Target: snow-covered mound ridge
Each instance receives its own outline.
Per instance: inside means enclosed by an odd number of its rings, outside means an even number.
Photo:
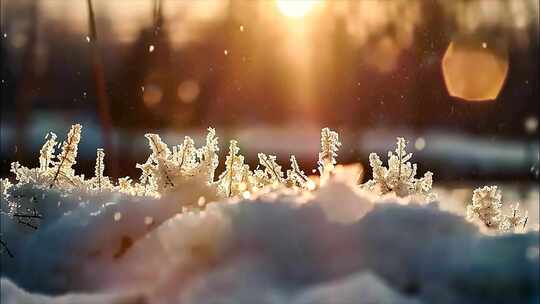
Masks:
[[[533,303],[539,296],[538,232],[492,236],[483,234],[478,226],[467,221],[461,216],[442,211],[435,204],[425,205],[388,198],[383,201],[336,181],[306,197],[286,191],[270,193],[251,200],[233,200],[209,203],[204,211],[178,213],[177,206],[166,200],[102,194],[100,199],[89,203],[84,195],[65,194],[59,207],[57,202],[62,195],[55,190],[36,188],[20,190],[35,197],[46,197],[41,206],[51,206],[41,211],[45,219],[38,230],[28,233],[23,226],[14,224],[1,228],[14,256],[2,255],[2,275],[29,292],[24,292],[5,279],[2,284],[2,303],[18,303],[27,298],[41,299],[42,294],[56,295],[34,303],[71,303],[82,297],[89,303],[115,303],[116,299],[128,299],[124,303],[296,303],[328,303],[323,299],[335,299],[335,303]],[[349,210],[348,214],[332,213],[331,205]]]

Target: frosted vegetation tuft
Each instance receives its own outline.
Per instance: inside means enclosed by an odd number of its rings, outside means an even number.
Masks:
[[[81,124],[75,124],[70,129],[65,140],[59,144],[56,133],[50,132],[45,137],[45,142],[39,152],[39,167],[29,168],[15,162],[11,164],[11,171],[15,176],[16,183],[12,184],[9,179],[1,179],[2,212],[12,217],[31,215],[37,218],[36,208],[29,209],[19,202],[20,198],[10,194],[16,189],[26,185],[43,189],[54,189],[63,193],[84,193],[88,195],[105,193],[119,193],[127,195],[158,198],[179,192],[185,192],[185,188],[196,184],[202,196],[198,196],[191,202],[183,202],[183,210],[203,209],[209,201],[237,197],[245,199],[254,198],[259,194],[289,189],[298,193],[314,191],[334,178],[340,142],[338,133],[327,128],[321,129],[321,149],[318,162],[319,177],[306,175],[301,169],[294,155],[290,155],[290,167],[284,171],[274,155],[258,154],[259,164],[253,171],[245,162],[238,143],[235,139],[229,142],[224,171],[216,178],[216,169],[219,164],[219,144],[215,129],[209,127],[203,147],[196,147],[194,140],[187,135],[181,144],[169,147],[158,134],[145,134],[151,152],[146,162],[135,166],[142,171],[138,178],[122,177],[115,180],[105,175],[105,150],[97,148],[94,177],[89,178],[76,174],[74,167],[82,130]],[[369,154],[369,161],[372,171],[372,178],[365,183],[357,185],[357,181],[350,180],[358,190],[382,197],[390,193],[398,197],[411,197],[416,200],[428,203],[436,200],[437,196],[432,190],[433,172],[426,171],[422,177],[417,178],[417,164],[411,162],[412,154],[406,151],[407,141],[398,136],[395,151],[388,151],[387,167],[376,153]],[[504,232],[524,230],[527,223],[527,212],[522,215],[517,202],[513,207],[510,215],[502,215],[501,191],[495,186],[485,186],[474,191],[471,203],[467,208],[467,219],[483,223],[486,227]]]
[[[135,166],[140,170],[140,176],[113,178],[106,175],[106,151],[97,148],[94,174],[90,178],[77,173],[75,168],[82,127],[74,124],[62,143],[54,133],[47,134],[39,155],[39,167],[30,168],[16,162],[11,165],[14,178],[1,179],[1,219],[2,303],[107,303],[117,301],[124,303],[174,303],[207,304],[210,299],[222,299],[228,303],[249,304],[256,302],[282,304],[329,303],[339,294],[343,303],[478,303],[478,294],[461,286],[478,286],[486,303],[524,303],[537,297],[537,272],[522,269],[538,269],[538,233],[527,228],[527,212],[520,211],[518,202],[503,210],[502,192],[494,185],[474,190],[466,215],[443,211],[433,190],[433,174],[428,171],[419,177],[405,138],[397,138],[395,149],[384,160],[375,153],[369,155],[372,177],[361,184],[362,168],[359,164],[338,165],[338,154],[341,144],[338,133],[327,128],[321,130],[321,150],[318,156],[318,175],[306,174],[293,154],[284,164],[272,153],[257,153],[258,163],[253,169],[246,163],[240,142],[232,139],[222,153],[223,171],[217,172],[220,148],[216,131],[209,127],[205,141],[199,147],[190,136],[175,145],[164,142],[158,134],[145,134],[149,147],[149,158]],[[471,275],[470,269],[482,266],[483,272]],[[514,282],[520,282],[526,288],[516,289]],[[89,296],[68,293],[95,292]]]

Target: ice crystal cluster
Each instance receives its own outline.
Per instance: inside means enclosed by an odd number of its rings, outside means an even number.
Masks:
[[[471,204],[467,206],[467,217],[472,220],[477,219],[484,223],[486,227],[504,232],[523,230],[527,224],[528,218],[527,212],[522,216],[519,207],[519,203],[517,203],[511,207],[511,215],[506,215],[502,213],[502,195],[497,186],[486,186],[474,190]]]
[[[416,178],[417,168],[417,164],[411,164],[410,160],[413,153],[407,153],[406,150],[407,141],[403,138],[397,138],[397,145],[394,152],[388,151],[388,167],[384,167],[382,161],[376,153],[369,154],[369,160],[373,173],[373,178],[363,185],[364,188],[382,194],[393,192],[398,196],[403,197],[413,195],[419,195],[423,197],[428,201],[434,200],[436,196],[432,192],[432,179],[433,175],[430,171],[426,172],[422,178]]]

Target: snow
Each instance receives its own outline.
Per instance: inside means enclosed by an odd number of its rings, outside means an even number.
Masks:
[[[15,259],[2,255],[2,275],[29,292],[25,292],[6,280],[2,280],[2,303],[114,303],[115,299],[127,299],[124,303],[236,303],[271,303],[282,304],[331,303],[533,303],[540,293],[537,286],[539,261],[529,253],[538,247],[538,232],[492,236],[483,234],[477,225],[470,223],[462,216],[440,210],[436,204],[426,205],[389,196],[383,200],[353,188],[348,183],[331,181],[306,197],[291,190],[279,193],[271,192],[249,200],[235,199],[208,203],[204,211],[178,213],[181,207],[169,199],[103,193],[90,199],[89,194],[63,194],[53,189],[25,188],[19,191],[44,198],[39,204],[44,218],[38,231],[25,231],[18,225],[1,228],[15,254]],[[122,213],[121,220],[114,222],[115,213]],[[39,294],[66,295],[59,297],[46,297]],[[343,207],[347,212],[330,212]],[[153,224],[147,225],[150,216]]]
[[[132,295],[110,294],[71,294],[62,296],[54,297],[38,294],[33,294],[21,289],[7,279],[1,279],[0,283],[2,292],[0,295],[0,302],[4,304],[86,304],[104,304],[102,303],[114,304],[145,303],[143,296],[134,294]]]
[[[417,300],[409,299],[401,295],[390,288],[379,278],[371,272],[363,272],[343,279],[313,287],[304,291],[293,300],[292,304],[324,304],[328,303],[339,304],[347,304],[358,303],[359,299],[364,303],[397,304],[416,304],[421,303]]]

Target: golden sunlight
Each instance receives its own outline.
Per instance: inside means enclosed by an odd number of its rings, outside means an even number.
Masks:
[[[318,1],[319,0],[276,0],[277,7],[282,14],[288,17],[293,18],[300,18],[306,16],[309,12],[313,10]]]

